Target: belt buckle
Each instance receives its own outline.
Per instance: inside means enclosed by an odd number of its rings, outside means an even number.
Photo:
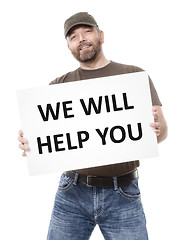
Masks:
[[[90,183],[90,179],[95,178],[97,177],[92,175],[87,175],[87,186],[90,187],[94,187],[92,184],[92,182],[90,185],[89,181]]]

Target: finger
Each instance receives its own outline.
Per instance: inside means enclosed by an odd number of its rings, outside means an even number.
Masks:
[[[159,122],[155,122],[154,125],[155,130],[156,129],[160,129],[160,123]]]
[[[152,106],[152,111],[155,111],[156,113],[157,109],[155,106],[154,106]]]
[[[158,123],[152,123],[149,125],[153,128],[154,132],[158,138],[158,136],[159,136],[161,132],[160,129],[160,124]]]
[[[27,156],[26,153],[26,152],[25,150],[22,154],[23,157]]]
[[[160,130],[156,129],[154,131],[157,137],[158,136],[160,135]]]
[[[153,112],[154,121],[157,122],[159,121],[159,114],[157,112]]]
[[[152,108],[152,114],[154,118],[155,123],[156,122],[159,121],[159,114],[156,107],[154,105]]]
[[[27,139],[20,136],[18,137],[18,141],[22,143],[23,144],[28,144],[28,143]]]
[[[22,138],[23,136],[23,131],[21,130],[20,129],[19,134]]]
[[[158,122],[153,122],[155,123],[150,123],[150,127],[154,128],[155,129],[160,129],[160,123]]]
[[[19,148],[22,150],[27,151],[31,150],[30,149],[28,145],[20,144],[19,143]]]

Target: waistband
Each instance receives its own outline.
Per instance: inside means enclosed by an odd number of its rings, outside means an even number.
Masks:
[[[124,175],[112,177],[104,177],[88,175],[89,176],[79,174],[73,171],[65,171],[64,174],[76,181],[76,183],[80,182],[85,184],[90,187],[112,187],[116,184],[118,187],[122,187],[127,186],[131,183],[131,181],[136,179],[137,177],[138,179],[138,171],[136,168],[135,170],[131,172]]]

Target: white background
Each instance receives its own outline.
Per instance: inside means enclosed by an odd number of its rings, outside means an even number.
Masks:
[[[0,72],[1,86],[0,90],[1,128],[1,146],[0,189],[1,193],[0,202],[0,217],[1,223],[0,238],[4,240],[14,239],[25,240],[45,240],[47,232],[55,194],[58,185],[60,173],[33,177],[28,176],[26,161],[21,156],[17,141],[18,131],[21,127],[17,105],[16,94],[16,89],[47,85],[50,81],[61,75],[78,67],[78,63],[72,57],[66,46],[66,42],[63,36],[63,26],[64,20],[73,14],[80,11],[87,11],[93,15],[99,24],[100,28],[105,31],[105,38],[104,51],[107,58],[122,63],[136,65],[146,70],[153,80],[163,105],[163,110],[169,126],[169,136],[167,140],[159,145],[160,157],[155,159],[143,160],[139,169],[142,199],[146,215],[150,240],[160,240],[179,239],[179,220],[180,209],[179,204],[180,200],[179,187],[179,130],[180,117],[179,112],[179,61],[180,51],[179,44],[180,40],[179,29],[180,18],[178,1],[154,0],[149,1],[143,0],[82,1],[34,0],[29,1],[19,0],[7,0],[0,3],[1,42],[0,47]],[[97,226],[90,239],[103,239]]]

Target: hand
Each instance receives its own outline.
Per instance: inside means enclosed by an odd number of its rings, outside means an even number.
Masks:
[[[154,123],[150,123],[150,127],[152,127],[153,128],[155,133],[157,137],[160,136],[161,132],[161,128],[160,123],[159,115],[157,111],[156,107],[152,107],[152,114],[154,118]]]
[[[28,143],[27,138],[26,140],[23,136],[23,132],[21,129],[19,132],[18,141],[20,142],[19,147],[21,149],[25,152],[22,153],[22,156],[26,156],[26,151],[30,151],[30,149],[28,145],[27,146]]]

